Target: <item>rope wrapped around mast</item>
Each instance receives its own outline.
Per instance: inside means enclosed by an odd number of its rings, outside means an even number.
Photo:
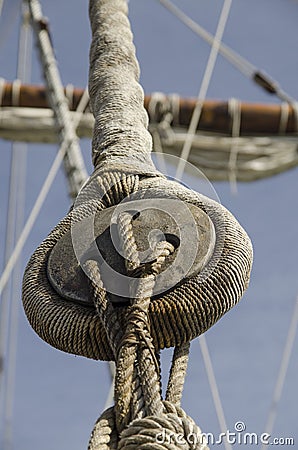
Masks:
[[[26,314],[33,328],[48,343],[61,350],[96,359],[115,360],[117,365],[115,396],[116,406],[103,414],[96,425],[89,446],[90,450],[125,449],[166,448],[175,450],[182,447],[175,442],[156,443],[156,431],[184,436],[184,448],[203,450],[207,446],[199,440],[194,444],[187,441],[186,436],[192,429],[199,437],[200,431],[179,407],[186,368],[189,341],[208,329],[239,301],[248,284],[252,261],[252,248],[248,236],[233,216],[219,204],[176,183],[168,180],[156,170],[150,158],[151,139],[147,129],[148,122],[143,105],[143,92],[138,83],[138,70],[127,13],[126,0],[90,0],[90,18],[92,30],[89,87],[95,122],[92,154],[95,171],[82,189],[72,209],[32,255],[25,272],[23,286],[23,303]],[[177,236],[177,248],[173,245],[170,222],[166,223],[155,248],[157,253],[142,259],[140,249],[134,235],[134,213],[129,206],[134,201],[144,202],[154,200],[156,209],[163,213],[163,199],[182,203],[191,216],[197,232],[196,239],[190,242]],[[121,276],[128,275],[133,280],[128,300],[115,303],[107,284],[115,280],[103,276],[107,265],[104,256],[100,259],[87,251],[101,236],[112,245],[112,230],[115,225],[112,219],[99,236],[89,235],[86,218],[101,225],[107,215],[123,205],[127,207],[117,215],[118,233],[120,237],[119,268],[125,261],[125,269]],[[207,255],[193,273],[190,266],[175,285],[156,293],[154,289],[168,262],[177,259],[180,251],[186,260],[191,247],[202,246],[207,239]],[[159,349],[177,346],[165,402],[161,399],[158,357]],[[193,219],[198,212],[207,216],[210,232],[198,243],[200,232],[207,230]],[[76,285],[78,279],[88,283],[87,304],[80,296],[80,283]],[[157,211],[154,228],[160,227],[160,216]],[[72,288],[66,288],[69,276],[72,284]],[[64,265],[63,271],[59,270],[60,259]],[[51,257],[58,250],[58,260]],[[88,249],[81,248],[86,239]],[[105,247],[108,259],[111,249]]]

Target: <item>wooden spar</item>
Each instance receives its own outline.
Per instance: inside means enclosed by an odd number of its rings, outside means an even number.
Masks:
[[[292,134],[297,132],[297,113],[294,107],[289,104],[286,110],[287,116],[282,134],[280,131],[280,125],[283,108],[283,105],[240,102],[241,116],[241,122],[240,135],[244,136],[255,135],[281,135]],[[9,107],[14,106],[40,108],[49,108],[45,86],[29,85],[21,85],[18,89],[17,96],[14,92],[13,83],[4,83],[0,107]],[[233,118],[229,110],[229,101],[206,100],[203,104],[202,113],[198,129],[205,132],[221,133],[227,135],[231,134]],[[192,99],[178,98],[178,112],[172,123],[173,126],[188,127],[193,110],[195,106],[196,100]],[[78,105],[84,91],[83,89],[70,87],[70,89],[64,88],[69,101],[70,110],[74,111]],[[154,96],[146,95],[144,104],[147,111],[150,110],[150,104]],[[163,96],[166,100],[171,97]]]

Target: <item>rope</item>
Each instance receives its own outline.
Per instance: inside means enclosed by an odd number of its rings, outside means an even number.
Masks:
[[[145,392],[148,411],[152,413],[160,412],[162,408],[160,401],[160,388],[158,384],[160,376],[152,369],[152,361],[157,365],[155,359],[155,351],[149,331],[149,326],[147,317],[149,303],[153,290],[155,277],[160,271],[165,258],[175,249],[172,245],[166,242],[157,244],[156,249],[157,255],[151,266],[151,274],[145,273],[139,281],[131,286],[131,297],[135,299],[125,318],[125,324],[121,324],[126,330],[117,346],[114,346],[114,352],[117,356],[118,366],[116,371],[115,396],[118,405],[117,422],[118,430],[124,429],[123,422],[127,424],[129,410],[135,410],[135,402],[131,402],[132,395],[131,385],[142,385]],[[119,229],[119,234],[122,238],[122,245],[128,274],[136,273],[141,266],[131,224],[132,216],[127,213],[123,213],[119,217],[118,225]],[[132,412],[134,419],[142,412],[137,405],[136,411]],[[100,276],[98,271],[96,286],[101,283]],[[138,342],[143,342],[144,348],[139,349]],[[135,362],[139,365],[132,372]],[[140,375],[136,376],[139,370]],[[99,292],[95,288],[95,293]]]
[[[274,94],[283,101],[284,101],[290,104],[295,103],[295,99],[288,94],[282,89],[279,86],[275,80],[270,78],[263,72],[229,47],[221,42],[218,42],[220,52],[222,56],[248,78],[255,82],[260,87],[264,89],[267,93]],[[212,46],[217,41],[217,37],[207,31],[184,13],[175,5],[169,0],[159,0],[160,3],[190,29]]]
[[[190,343],[188,342],[180,346],[175,347],[171,366],[168,384],[166,394],[166,400],[174,404],[175,405],[179,406],[181,402],[184,384],[188,362],[189,356]]]
[[[4,78],[0,77],[0,106],[2,106],[3,98],[5,90],[5,85],[6,83]]]
[[[283,102],[280,107],[280,117],[279,130],[279,134],[282,134],[286,133],[289,117],[290,110],[289,103]]]
[[[10,292],[6,289],[3,293],[1,306],[5,302],[9,303],[10,314],[3,316],[3,321],[6,322],[7,333],[7,351],[4,368],[5,376],[3,410],[4,424],[5,428],[4,433],[4,450],[11,449],[13,438],[13,430],[12,430],[16,372],[17,354],[18,321],[20,305],[19,300],[20,295],[19,291],[22,277],[20,259],[19,259],[12,276],[11,287]],[[15,217],[15,221],[12,228],[12,232],[14,235],[13,243],[19,235],[24,222],[24,215],[26,175],[26,163],[27,155],[26,150],[27,144],[13,143],[12,153],[17,165],[17,180],[13,178],[17,192]],[[1,375],[0,373],[0,390],[2,390]],[[2,312],[1,310],[0,317],[2,319]],[[0,324],[0,329],[2,328],[2,324]]]
[[[230,213],[218,204],[177,184],[159,177],[155,179],[156,189],[152,191],[152,179],[143,177],[141,182],[135,188],[145,192],[150,190],[155,198],[171,195],[187,203],[193,204],[207,213],[215,228],[217,236],[216,248],[209,264],[210,277],[198,274],[191,279],[184,280],[173,292],[166,293],[150,303],[149,309],[154,344],[156,351],[165,347],[181,345],[205,331],[239,300],[248,283],[252,254],[250,241],[244,231]],[[52,345],[65,351],[97,359],[113,359],[113,354],[105,332],[97,329],[97,317],[94,311],[79,304],[75,305],[61,297],[52,287],[46,274],[46,268],[49,255],[58,241],[70,231],[73,224],[98,210],[115,205],[121,197],[116,195],[118,191],[124,199],[131,191],[125,185],[133,187],[137,176],[117,175],[114,182],[111,177],[112,172],[97,174],[98,167],[81,193],[79,204],[56,227],[34,253],[26,269],[23,286],[23,299],[25,310],[30,322],[39,335]],[[88,186],[107,179],[107,185],[113,185],[113,189],[108,190],[104,196],[97,191],[92,199],[88,193]],[[183,317],[177,321],[171,320],[172,310]],[[63,318],[57,326],[52,326],[50,322],[58,316]]]
[[[297,329],[298,321],[298,295],[295,302],[295,303],[290,325],[289,328],[288,333],[283,352],[280,366],[274,390],[271,404],[267,420],[265,427],[265,431],[268,435],[272,435],[273,430],[275,421],[277,415],[278,405],[281,397],[284,384],[288,367],[294,344]],[[261,445],[261,450],[265,450],[265,444]]]
[[[12,84],[12,106],[17,106],[19,103],[20,96],[21,80],[17,79],[15,79]]]
[[[214,225],[217,238],[213,254],[205,270],[190,279],[186,279],[172,291],[161,294],[148,305],[154,343],[156,350],[172,346],[179,346],[204,332],[240,299],[248,283],[252,257],[252,251],[249,239],[242,228],[229,212],[215,202],[191,191],[176,183],[160,179],[157,189],[152,189],[151,178],[143,179],[139,186],[140,192],[148,192],[156,198],[171,194],[182,201],[194,204],[207,213]],[[98,198],[100,192],[96,191],[94,200],[86,195],[86,200],[79,203],[55,228],[33,254],[26,268],[23,284],[23,303],[28,319],[35,330],[42,338],[55,347],[71,353],[80,354],[91,358],[107,360],[113,359],[107,337],[97,322],[96,312],[79,304],[75,305],[57,293],[49,281],[47,274],[47,267],[49,255],[54,247],[65,234],[70,233],[72,226],[106,207]],[[57,326],[52,326],[51,321],[57,317],[64,319]],[[132,175],[129,185],[134,186]],[[62,340],[61,333],[69,337]],[[173,321],[173,314],[177,318]],[[120,175],[125,180],[126,176]]]
[[[144,450],[148,449],[157,450],[174,450],[178,449],[185,450],[208,450],[205,438],[200,429],[195,423],[181,408],[176,406],[171,403],[163,401],[164,413],[161,417],[153,416],[149,416],[143,419],[137,419],[132,422],[129,427],[124,430],[119,438],[117,435],[115,425],[115,412],[113,408],[107,410],[103,413],[95,424],[89,444],[88,450]]]
[[[223,408],[221,401],[219,392],[213,367],[208,348],[206,337],[202,335],[199,340],[201,351],[203,358],[208,380],[218,420],[221,432],[224,437],[223,442],[226,450],[232,450],[232,447],[230,443],[226,438],[226,432],[228,428]]]
[[[177,179],[181,179],[187,161],[190,153],[192,144],[198,125],[201,116],[202,108],[202,102],[205,100],[217,58],[220,47],[220,45],[232,3],[232,0],[225,0],[218,23],[214,40],[211,49],[206,67],[197,99],[196,105],[193,111],[186,137],[181,153],[179,162],[177,167],[176,176]]]
[[[179,407],[187,364],[188,342],[209,328],[240,299],[248,284],[252,259],[252,250],[249,238],[233,216],[219,204],[161,176],[156,170],[150,158],[151,144],[143,102],[143,92],[138,83],[138,69],[127,14],[127,3],[123,0],[90,0],[90,18],[92,30],[89,83],[90,98],[95,124],[92,148],[95,170],[82,189],[72,209],[39,246],[28,263],[23,279],[23,301],[24,309],[30,323],[39,336],[51,345],[61,350],[95,359],[116,361],[115,396],[116,406],[103,414],[95,426],[89,445],[90,450],[114,448],[144,448],[173,449],[182,448],[177,438],[182,435],[186,448],[201,449],[206,448],[199,429]],[[165,292],[152,295],[158,275],[166,264],[175,258],[173,245],[164,240],[153,246],[151,255],[141,260],[131,215],[122,211],[116,222],[125,264],[122,268],[131,279],[129,287],[129,301],[116,303],[105,285],[114,280],[107,280],[101,272],[102,267],[96,257],[85,252],[82,259],[74,253],[73,230],[78,226],[81,244],[86,230],[88,246],[93,245],[96,238],[92,229],[89,243],[89,230],[79,228],[89,221],[102,224],[107,237],[112,233],[110,219],[107,224],[103,218],[117,210],[116,206],[124,200],[152,200],[158,205],[164,199],[182,202],[207,214],[212,232],[206,243],[208,250],[212,242],[212,252],[196,272],[187,278],[182,276],[177,285]],[[64,288],[57,287],[48,272],[56,268],[51,257],[53,249],[58,250],[62,243],[64,256],[68,250],[70,270],[72,261],[82,282],[89,283],[87,295],[94,303],[70,300],[71,292],[64,296]],[[167,395],[174,403],[161,400],[159,349],[171,346],[178,347],[174,354]],[[195,429],[201,441],[194,444],[188,442],[188,434]],[[156,431],[164,431],[166,440],[163,444],[156,442]],[[114,250],[111,236],[108,246],[107,252]],[[174,432],[175,442],[168,441]],[[80,272],[78,261],[85,270]],[[194,224],[200,229],[193,216]],[[217,235],[213,242],[213,232]]]
[[[150,120],[149,130],[153,140],[153,147],[158,163],[158,167],[160,167],[163,174],[166,175],[168,171],[166,166],[166,162],[163,150],[162,141],[170,145],[175,141],[175,135],[171,126],[172,123],[178,123],[177,117],[179,117],[179,96],[174,94],[171,96],[167,97],[163,94],[159,92],[156,92],[151,95],[148,107],[148,112]]]
[[[239,149],[239,142],[241,122],[241,105],[239,100],[233,98],[229,100],[229,111],[231,115],[232,119],[232,132],[231,149],[229,161],[228,166],[229,164],[229,179],[231,187],[232,193],[235,194],[237,193],[237,160]]]
[[[65,90],[65,96],[67,100],[69,109],[71,109],[72,105],[73,105],[74,91],[74,86],[71,84],[67,84]]]
[[[52,184],[56,176],[63,159],[68,148],[68,142],[64,142],[60,148],[54,160],[37,198],[17,242],[17,243],[5,267],[0,279],[0,295],[2,294],[3,290],[7,283],[9,279],[11,273],[14,267],[17,262],[23,248],[41,209]]]
[[[1,296],[0,309],[0,395],[0,429],[3,421],[5,421],[5,398],[7,391],[7,352],[9,328],[10,311],[11,305],[9,302],[10,285],[8,285]],[[8,209],[6,224],[6,231],[4,257],[5,264],[7,263],[10,254],[13,247],[15,235],[16,214],[16,210],[18,191],[19,160],[17,156],[16,148],[14,148],[11,154],[10,179],[9,186]]]
[[[127,3],[122,0],[111,2],[107,0],[90,1],[89,13],[92,31],[92,42],[90,52],[89,90],[92,110],[95,118],[95,123],[92,144],[92,157],[95,168],[100,167],[101,171],[112,170],[121,170],[139,174],[154,175],[158,174],[151,160],[152,140],[147,128],[148,124],[148,117],[144,108],[144,95],[143,90],[138,82],[139,76],[139,67],[135,55],[135,49],[132,43],[132,35],[127,15]],[[125,154],[122,152],[125,147]]]
[[[10,285],[4,290],[0,304],[0,358],[3,362],[3,366],[0,370],[0,390],[3,395],[2,402],[0,402],[0,418],[4,425],[2,446],[4,450],[11,449],[13,441],[13,432],[12,428],[16,369],[18,325],[19,303],[19,290],[21,275],[19,263],[15,268]],[[27,152],[27,144],[12,142],[12,148],[10,182],[6,237],[5,248],[5,262],[7,262],[14,245],[15,240],[19,236],[24,220],[25,191]],[[13,102],[18,101],[21,82],[28,82],[30,78],[31,68],[32,38],[28,16],[27,6],[23,3],[22,8],[22,23],[19,35],[17,70],[17,74],[18,82],[13,84]]]
[[[160,3],[170,12],[174,15],[191,30],[198,35],[210,45],[212,46],[217,39],[210,33],[183,12],[180,8],[175,5],[169,0],[159,0]],[[219,47],[219,51],[222,55],[228,61],[233,65],[246,76],[250,78],[256,69],[252,64],[240,55],[230,48],[221,42],[218,42]]]
[[[174,397],[175,405],[168,402],[162,402],[161,393],[159,365],[156,360],[155,351],[150,333],[150,324],[148,320],[148,307],[155,282],[155,277],[160,271],[165,260],[174,250],[174,246],[164,241],[156,244],[154,254],[156,258],[151,264],[148,273],[148,266],[132,288],[131,294],[136,297],[132,300],[132,304],[123,315],[125,321],[119,324],[123,332],[119,341],[114,346],[114,351],[117,355],[116,366],[115,391],[115,407],[104,412],[98,420],[93,430],[89,444],[89,450],[132,448],[139,449],[148,444],[152,448],[163,448],[158,441],[158,436],[162,427],[163,432],[172,434],[180,429],[186,445],[189,433],[185,432],[195,428],[199,444],[190,448],[207,449],[201,431],[194,423],[179,407],[186,370],[189,343],[175,350],[167,393],[167,397]],[[140,268],[141,264],[132,226],[132,216],[127,213],[121,213],[118,218],[118,227],[128,273],[141,274],[135,270]],[[92,285],[95,305],[105,310],[107,306],[103,300],[103,285],[96,261],[88,261],[84,264],[92,273]],[[172,435],[170,445],[171,449],[179,448]],[[94,282],[94,267],[98,278]],[[119,318],[118,312],[109,312],[109,316],[116,314]],[[180,416],[184,417],[182,426]],[[164,443],[168,445],[167,436]]]
[[[36,34],[37,41],[39,48],[48,92],[49,102],[54,112],[57,123],[57,128],[61,146],[64,141],[68,142],[68,148],[63,160],[69,186],[70,195],[73,199],[77,196],[79,189],[87,178],[87,174],[81,152],[78,142],[78,138],[75,132],[76,128],[71,120],[67,99],[65,98],[63,87],[57,66],[49,32],[47,20],[43,17],[41,7],[38,0],[28,0],[29,7],[33,28]]]

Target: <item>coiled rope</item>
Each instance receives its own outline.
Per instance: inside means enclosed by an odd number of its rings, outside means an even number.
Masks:
[[[179,406],[182,393],[188,355],[189,342],[209,328],[240,299],[248,284],[252,261],[252,248],[248,236],[233,216],[221,205],[162,176],[155,168],[150,157],[152,143],[147,127],[148,121],[143,104],[143,92],[138,82],[139,73],[127,13],[126,0],[90,0],[90,18],[92,30],[89,83],[90,99],[95,120],[92,153],[95,170],[80,192],[71,210],[34,252],[26,268],[23,283],[23,305],[30,323],[39,336],[51,345],[61,350],[90,358],[115,361],[117,366],[115,385],[115,407],[105,412],[95,426],[89,446],[90,450],[118,448],[133,449],[151,448],[162,449],[192,448],[200,450],[206,447],[199,438],[193,445],[187,437],[190,432],[199,437],[201,431]],[[132,198],[142,202],[152,199],[158,205],[163,199],[172,200],[195,207],[208,216],[216,237],[213,250],[203,264],[190,276],[185,272],[174,287],[151,296],[159,275],[177,252],[167,238],[158,240],[149,259],[143,261],[134,234],[134,227],[129,208],[117,215],[117,227],[126,274],[131,278],[129,301],[119,306],[113,303],[103,275],[101,261],[86,252],[81,259],[75,252],[74,231],[78,229],[78,246],[87,240],[90,245],[98,237],[88,235],[87,220],[100,223],[106,215],[120,204],[129,204]],[[161,397],[159,359],[159,350],[171,346],[176,348],[165,402]],[[59,248],[61,260],[65,260],[67,275],[73,276],[71,292],[59,287],[52,277],[60,279],[64,275],[53,265],[52,254]],[[90,280],[87,295],[91,301],[84,302],[76,291],[74,269],[84,281]],[[186,259],[187,250],[198,242],[181,242],[180,246]],[[159,442],[156,433],[162,433],[164,443]]]

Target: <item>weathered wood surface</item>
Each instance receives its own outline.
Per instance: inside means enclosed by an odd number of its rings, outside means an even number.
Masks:
[[[280,131],[280,124],[282,112],[282,106],[278,104],[268,104],[241,102],[241,120],[240,135],[265,135],[288,134],[297,133],[297,113],[292,105],[288,106],[286,122],[282,134]],[[203,103],[202,113],[198,129],[207,132],[221,133],[229,135],[231,134],[233,118],[229,110],[229,101],[208,100]],[[13,93],[13,83],[5,83],[0,101],[0,106],[5,107],[15,106],[39,108],[49,108],[45,87],[32,85],[22,85],[18,92]],[[189,124],[192,113],[195,106],[195,99],[179,98],[179,109],[176,118],[174,118],[173,125],[187,127]],[[79,88],[73,88],[70,86],[64,90],[69,100],[70,110],[75,111],[83,94],[84,90]],[[152,95],[146,95],[144,105],[148,112],[149,106],[152,99]]]

